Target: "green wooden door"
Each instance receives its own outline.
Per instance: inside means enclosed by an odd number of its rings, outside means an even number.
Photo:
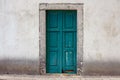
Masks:
[[[47,73],[76,73],[76,43],[77,42],[76,36],[76,32],[77,16],[76,18],[77,14],[77,11],[75,10],[47,10],[46,13],[46,67]]]

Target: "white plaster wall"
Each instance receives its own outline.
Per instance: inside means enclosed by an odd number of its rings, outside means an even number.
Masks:
[[[120,43],[120,0],[0,0],[0,59],[6,59],[4,58],[15,59],[27,59],[38,60],[39,56],[39,3],[84,3],[84,15],[83,13],[84,19],[84,41],[83,45],[84,49],[84,54],[83,56],[84,64],[83,68],[84,72],[104,72],[108,68],[107,72],[112,71],[120,71],[118,70],[120,66]],[[118,64],[119,64],[119,65],[115,65]]]

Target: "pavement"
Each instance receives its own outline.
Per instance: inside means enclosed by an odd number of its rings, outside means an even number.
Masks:
[[[7,74],[2,74],[4,75],[0,75],[0,80],[120,80],[120,76],[86,76],[72,75],[67,75],[63,74],[57,75],[23,75],[9,74],[11,75]]]

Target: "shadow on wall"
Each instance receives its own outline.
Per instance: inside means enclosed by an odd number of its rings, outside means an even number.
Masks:
[[[38,61],[30,60],[10,60],[4,59],[6,60],[0,60],[0,74],[39,74],[39,63],[38,65],[39,62]]]
[[[39,74],[39,61],[31,60],[10,60],[4,59],[6,60],[0,60],[0,74],[28,74],[35,75]],[[113,76],[120,75],[120,62],[110,62],[112,61],[106,62],[99,62],[95,61],[97,62],[88,62],[84,63],[83,67],[83,71],[82,75],[85,75],[83,76],[88,75],[95,76],[99,75],[97,76],[104,75],[108,75],[112,76],[111,75]]]
[[[120,62],[110,62],[112,61],[108,62],[99,62],[95,61],[97,62],[88,62],[84,63],[83,69],[83,73],[81,74],[86,75],[92,75],[90,76],[94,75],[92,76],[97,75],[95,76],[100,75],[108,75],[115,76],[113,75],[117,76],[115,75],[120,75]]]

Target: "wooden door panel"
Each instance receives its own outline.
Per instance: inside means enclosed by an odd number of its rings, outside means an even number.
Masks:
[[[67,70],[72,70],[72,72],[76,72],[75,68],[76,70],[76,46],[75,48],[76,44],[76,38],[74,30],[73,32],[64,32],[63,37],[64,42],[63,43],[64,47],[63,45],[63,68],[64,72]]]
[[[64,48],[73,48],[74,46],[74,42],[73,44],[74,40],[74,33],[72,32],[64,32],[64,39],[63,37],[64,41]]]
[[[64,15],[63,13],[64,18],[63,21],[64,19],[64,23],[63,30],[66,31],[72,31],[76,30],[76,20],[77,12],[75,11],[64,11]]]
[[[47,60],[46,64],[47,68],[46,66],[47,73],[59,73],[60,71],[60,26],[62,25],[61,22],[62,18],[61,20],[61,14],[57,11],[47,11],[46,14],[46,29],[47,27],[46,32],[46,60]]]
[[[74,10],[50,10],[46,11],[46,67],[47,73],[76,73],[76,22],[77,24],[76,20],[77,12]]]
[[[76,13],[77,15],[76,11],[65,11],[63,15],[64,15],[64,20],[63,18],[64,23],[63,32],[63,72],[66,73],[76,73],[76,39],[77,41],[76,36],[76,22],[77,24],[76,19]]]
[[[59,32],[49,32],[47,33],[48,37],[47,35],[48,43],[48,47],[51,48],[58,48],[59,43],[58,45]]]

